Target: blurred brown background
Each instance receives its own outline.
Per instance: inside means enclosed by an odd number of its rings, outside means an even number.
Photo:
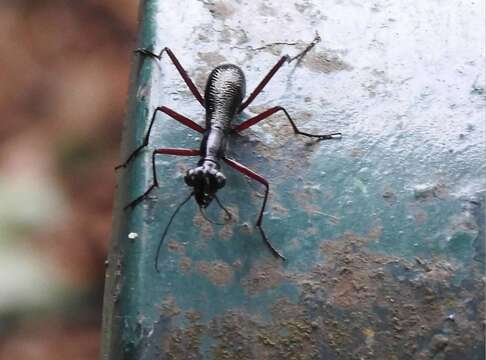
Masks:
[[[138,1],[134,0],[14,0],[0,2],[0,115],[0,314],[0,359],[95,359],[99,357],[100,329],[105,257],[110,239],[112,202],[115,183],[114,165],[118,162],[118,150],[125,107],[131,56],[136,32]]]

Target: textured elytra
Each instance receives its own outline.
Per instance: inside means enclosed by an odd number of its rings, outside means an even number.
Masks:
[[[243,72],[238,66],[230,64],[224,64],[217,67],[210,73],[206,87],[205,92],[206,122],[207,127],[218,128],[224,130],[228,130],[232,119],[237,112],[245,95],[245,86],[246,82]]]

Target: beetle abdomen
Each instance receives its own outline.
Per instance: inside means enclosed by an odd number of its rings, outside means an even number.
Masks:
[[[224,64],[216,67],[209,76],[205,91],[206,122],[208,128],[212,125],[219,125],[226,129],[229,128],[231,120],[238,110],[245,95],[245,87],[246,83],[244,75],[242,71],[238,66],[230,64]]]

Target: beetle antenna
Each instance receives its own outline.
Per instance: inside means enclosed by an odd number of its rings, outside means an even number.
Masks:
[[[203,209],[202,206],[199,206],[199,209],[202,216],[205,220],[212,224],[219,225],[223,226],[224,224],[225,226],[226,222],[223,223],[215,221],[209,218],[208,216]]]
[[[232,220],[232,216],[233,217],[230,211],[226,208],[215,194],[214,197],[216,200],[216,201],[220,207],[226,214],[225,224]]]
[[[188,197],[181,202],[174,211],[170,218],[168,223],[165,228],[158,246],[157,249],[155,260],[155,268],[158,273],[160,273],[160,271],[158,267],[159,258],[161,247],[168,232],[170,226],[173,220],[179,211],[190,199],[194,194],[194,192],[191,192]]]
[[[204,219],[213,224],[222,226],[227,224],[228,223],[232,220],[232,215],[230,211],[224,206],[216,195],[213,196],[216,200],[216,201],[220,208],[224,211],[226,216],[225,217],[224,222],[218,222],[213,220],[209,218],[201,206],[199,206],[199,209]]]

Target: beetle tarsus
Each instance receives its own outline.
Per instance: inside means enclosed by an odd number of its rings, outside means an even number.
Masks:
[[[166,52],[170,59],[173,64],[196,99],[201,105],[201,106],[205,107],[204,100],[194,83],[190,78],[188,74],[172,51],[168,47],[164,47],[159,54],[155,54],[154,52],[149,49],[145,48],[139,48],[133,51],[136,53],[154,58],[161,60],[163,53]]]
[[[156,58],[159,60],[161,59],[162,55],[165,50],[165,48],[158,54],[156,54],[147,48],[138,48],[134,50],[134,52],[139,54],[148,56]]]
[[[158,187],[158,184],[152,184],[144,193],[132,201],[124,207],[124,210],[127,210],[128,208],[133,209],[140,203],[147,198],[149,194],[154,188]]]
[[[274,256],[281,259],[281,260],[285,261],[287,260],[285,256],[284,256],[276,249],[273,246],[266,236],[266,235],[261,225],[257,225],[258,228],[263,239],[265,243],[268,247]]]
[[[296,60],[298,61],[298,64],[302,59],[315,45],[321,41],[321,38],[318,32],[316,30],[315,36],[312,42],[301,52],[295,56],[286,60],[288,61],[286,62],[290,63]]]
[[[115,167],[115,170],[117,170],[121,168],[126,168],[131,161],[135,158],[142,149],[148,145],[144,143],[144,144],[141,145],[132,152],[125,162]]]
[[[322,135],[318,135],[320,141],[321,140],[340,139],[342,138],[342,133],[338,132],[336,133],[334,133]]]

